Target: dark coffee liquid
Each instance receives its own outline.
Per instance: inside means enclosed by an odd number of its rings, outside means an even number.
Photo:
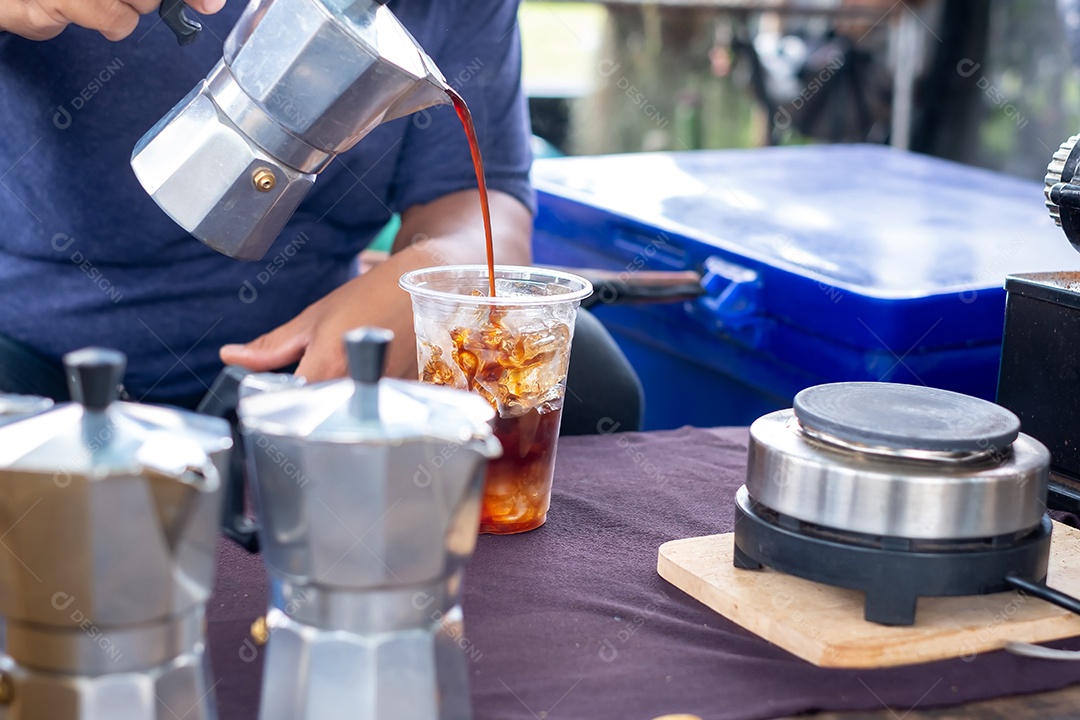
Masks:
[[[485,481],[480,526],[480,533],[509,534],[532,530],[544,524],[549,507],[552,481],[562,407],[541,413],[538,409],[533,409],[523,415],[509,418],[497,417],[493,432],[503,447],[503,456],[489,463]]]
[[[449,330],[452,345],[447,352],[437,345],[425,345],[427,359],[420,373],[423,382],[457,387],[463,374],[466,389],[484,397],[498,412],[493,433],[503,447],[503,456],[488,463],[481,514],[480,532],[501,534],[527,531],[543,525],[548,509],[563,400],[556,379],[569,351],[570,329],[565,325],[512,332],[492,321],[477,327],[456,327]]]
[[[493,235],[488,195],[483,161],[472,116],[463,98],[453,88],[447,88],[446,92],[450,98],[467,135],[478,186],[485,232],[489,286],[489,296],[494,297],[496,293],[495,284],[493,245]]]

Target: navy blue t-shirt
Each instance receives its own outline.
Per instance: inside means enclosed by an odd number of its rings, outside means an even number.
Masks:
[[[129,355],[126,385],[134,397],[175,398],[200,394],[219,369],[218,348],[225,343],[246,342],[288,320],[349,278],[354,258],[394,213],[476,185],[464,133],[453,110],[446,105],[381,125],[321,173],[300,209],[262,261],[247,263],[227,258],[202,245],[171,221],[142,190],[128,164],[133,146],[141,135],[196,85],[222,56],[222,44],[245,4],[232,0],[221,13],[203,18],[204,32],[195,44],[182,49],[156,15],[144,17],[131,37],[113,44],[93,31],[72,27],[50,42],[35,43],[0,31],[0,331],[52,357],[91,344],[115,347]],[[474,114],[491,188],[510,193],[530,206],[528,120],[520,85],[520,48],[516,22],[517,0],[391,0],[389,6],[468,102]]]

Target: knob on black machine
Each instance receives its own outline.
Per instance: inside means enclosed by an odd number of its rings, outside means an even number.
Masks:
[[[1076,148],[1080,135],[1074,135],[1060,145],[1047,168],[1045,194],[1047,207],[1051,216],[1063,230],[1066,236],[1076,249],[1080,252],[1080,149]]]

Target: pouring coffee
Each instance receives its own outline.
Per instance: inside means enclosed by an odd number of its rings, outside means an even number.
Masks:
[[[138,141],[131,158],[132,168],[146,191],[175,222],[215,250],[237,259],[261,259],[311,188],[318,174],[339,154],[347,150],[380,124],[438,104],[450,104],[449,86],[434,63],[381,0],[272,0],[250,3],[226,40],[223,57],[209,75]],[[186,41],[196,31],[172,10],[168,24]]]

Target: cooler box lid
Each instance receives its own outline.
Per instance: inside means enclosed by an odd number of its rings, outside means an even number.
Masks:
[[[743,294],[756,313],[853,346],[870,348],[949,347],[1000,341],[1005,298],[1003,283],[1007,274],[1080,268],[1080,258],[1046,213],[1041,183],[876,145],[834,145],[564,158],[536,161],[532,177],[540,196],[538,256],[546,263],[565,264],[542,249],[544,231],[559,236],[584,252],[573,259],[632,272],[634,268],[712,268],[732,282],[751,283],[754,292]]]

